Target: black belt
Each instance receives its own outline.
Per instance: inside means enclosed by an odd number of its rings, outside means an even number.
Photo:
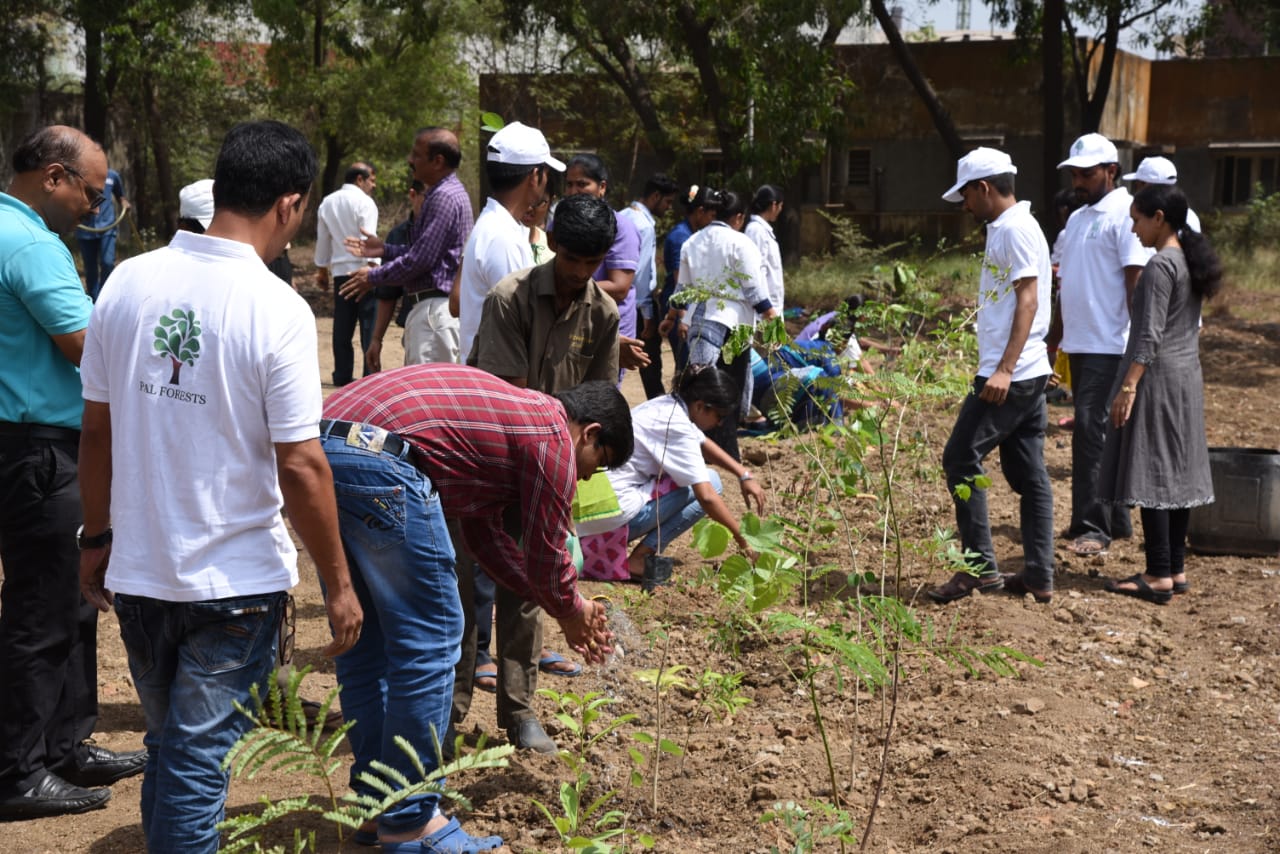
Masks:
[[[69,442],[78,444],[80,439],[80,431],[75,429],[31,423],[0,422],[0,438],[9,439],[27,439]]]
[[[366,427],[381,430],[373,425],[368,425],[339,420],[324,419],[320,423],[320,429],[322,436],[331,435],[346,436],[350,435],[353,428],[359,431]],[[408,444],[401,436],[385,430],[386,434],[381,451],[398,458],[404,457]]]
[[[404,294],[404,299],[407,305],[414,306],[420,302],[427,299],[438,298],[447,298],[449,294],[437,289],[428,289]]]

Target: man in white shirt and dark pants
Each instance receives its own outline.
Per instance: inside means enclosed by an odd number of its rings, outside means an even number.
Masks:
[[[956,183],[942,198],[959,203],[988,229],[978,295],[977,329],[979,364],[972,391],[966,396],[943,454],[943,466],[956,509],[957,526],[963,550],[978,555],[970,561],[978,575],[957,572],[948,582],[927,592],[934,601],[945,603],[960,599],[977,590],[987,592],[1005,588],[1019,594],[1031,593],[1038,602],[1051,601],[1054,571],[1052,486],[1044,464],[1043,449],[1047,415],[1044,393],[1051,371],[1044,339],[1049,327],[1052,268],[1048,243],[1027,202],[1018,202],[1014,194],[1015,167],[1007,154],[992,148],[977,148],[959,161]],[[976,480],[985,474],[982,460],[998,446],[1005,481],[1020,495],[1021,533],[1025,559],[1022,573],[1002,576],[997,569],[988,516],[986,490]]]
[[[377,299],[369,293],[350,301],[339,294],[340,289],[357,270],[378,263],[350,253],[344,246],[345,237],[377,232],[378,209],[371,196],[376,184],[376,171],[367,163],[355,162],[347,170],[342,188],[324,198],[317,211],[317,238],[315,256],[317,286],[323,289],[329,287],[332,278],[334,303],[332,345],[334,363],[333,384],[340,387],[354,381],[354,357],[352,337],[358,324],[362,355],[367,351],[372,340],[378,305]],[[362,376],[370,373],[367,360],[362,367]]]
[[[1088,556],[1105,554],[1112,539],[1132,536],[1129,507],[1101,503],[1096,489],[1110,406],[1109,396],[1127,341],[1129,330],[1129,302],[1143,267],[1152,253],[1142,246],[1132,229],[1130,210],[1132,195],[1116,183],[1119,176],[1118,153],[1114,143],[1093,132],[1076,139],[1060,169],[1069,169],[1074,194],[1084,205],[1072,213],[1063,232],[1059,276],[1063,332],[1060,348],[1069,354],[1075,416],[1072,441],[1072,513],[1067,535],[1071,552]]]
[[[251,704],[250,686],[267,686],[289,589],[298,581],[295,549],[280,508],[313,558],[326,591],[326,611],[335,637],[324,653],[335,656],[354,646],[363,621],[339,537],[332,473],[318,438],[322,404],[314,318],[305,300],[268,270],[263,260],[276,257],[299,227],[316,170],[315,154],[299,131],[274,121],[239,124],[225,137],[215,166],[213,219],[205,235],[181,230],[169,245],[120,264],[90,319],[81,367],[85,402],[79,464],[85,538],[80,560],[80,583],[86,600],[105,611],[113,605],[145,718],[147,758],[141,792],[141,821],[149,854],[215,854],[229,778],[220,763],[250,722],[233,703]]]

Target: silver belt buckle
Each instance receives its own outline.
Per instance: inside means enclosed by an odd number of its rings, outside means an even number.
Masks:
[[[377,453],[382,451],[389,434],[385,429],[365,424],[353,423],[349,429],[344,443],[349,446]]]

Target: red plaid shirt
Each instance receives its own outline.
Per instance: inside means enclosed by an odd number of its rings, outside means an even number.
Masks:
[[[571,520],[571,504],[576,488],[577,466],[565,410],[557,400],[541,393],[520,389],[486,372],[457,364],[431,363],[377,373],[336,391],[325,403],[324,418],[371,424],[397,434],[414,445],[414,464],[429,477],[440,496],[445,516],[459,520],[466,546],[493,579],[560,619],[574,615],[584,607],[576,589],[577,574],[565,546]],[[510,504],[520,505],[524,535],[523,552],[503,529],[502,512]]]

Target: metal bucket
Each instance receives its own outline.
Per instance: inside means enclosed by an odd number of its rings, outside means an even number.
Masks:
[[[1209,448],[1215,503],[1192,509],[1188,534],[1188,547],[1196,553],[1273,557],[1280,553],[1280,451],[1271,448]]]

